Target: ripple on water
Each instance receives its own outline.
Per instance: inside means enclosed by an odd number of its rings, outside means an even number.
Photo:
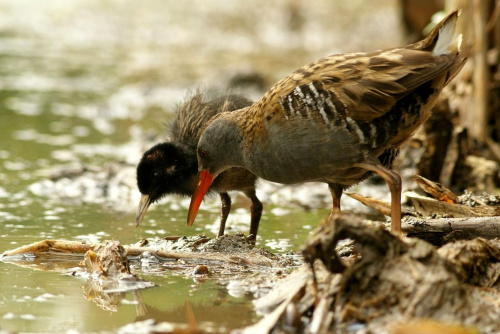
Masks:
[[[0,159],[8,159],[11,155],[12,154],[8,151],[4,150],[0,150]]]
[[[43,293],[43,294],[34,298],[33,301],[40,302],[44,302],[55,299],[56,297],[55,295],[48,293]]]
[[[75,239],[80,240],[87,242],[93,243],[97,243],[101,241],[103,237],[108,237],[110,236],[108,233],[101,231],[100,232],[83,235],[79,235],[74,237]]]
[[[0,217],[3,222],[4,222],[3,225],[4,227],[8,227],[9,224],[5,224],[5,221],[20,221],[21,219],[21,217],[15,215],[9,212],[1,211],[0,212]]]
[[[12,109],[16,113],[21,115],[30,116],[39,116],[42,112],[41,104],[37,101],[32,101],[25,97],[21,98],[17,97],[11,97],[5,100],[5,105],[8,109]]]
[[[71,135],[63,134],[65,135],[52,135],[44,134],[40,133],[33,129],[25,129],[23,130],[18,130],[14,131],[12,135],[14,139],[24,141],[33,141],[37,143],[50,145],[55,146],[67,146],[74,143],[77,140]]]
[[[265,245],[271,249],[275,251],[283,252],[284,251],[290,250],[292,246],[289,239],[269,239],[265,241]],[[279,234],[281,232],[279,231],[275,231],[275,233]]]
[[[36,320],[36,317],[32,314],[16,314],[12,312],[6,312],[2,317],[3,319],[8,320],[20,319],[25,320]]]
[[[64,149],[60,149],[62,150],[54,150],[50,153],[52,158],[61,161],[78,161],[78,159],[74,152],[70,150]]]
[[[10,196],[10,193],[6,191],[3,187],[0,186],[0,198],[6,198]]]
[[[11,171],[20,171],[24,170],[30,166],[31,165],[29,162],[25,161],[13,161],[5,160],[3,164],[4,168]]]

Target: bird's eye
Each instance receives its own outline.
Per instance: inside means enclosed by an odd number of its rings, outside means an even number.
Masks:
[[[202,149],[202,150],[199,151],[200,156],[204,158],[207,158],[208,155],[206,151]]]

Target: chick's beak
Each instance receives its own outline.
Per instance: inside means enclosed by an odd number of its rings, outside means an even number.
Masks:
[[[138,209],[136,216],[136,226],[137,228],[140,224],[151,203],[151,197],[148,195],[143,194],[141,197],[139,204]]]
[[[200,171],[198,180],[197,185],[191,200],[188,214],[187,223],[188,227],[192,226],[199,208],[204,197],[207,191],[214,180],[214,176],[212,175],[206,169],[201,171]]]

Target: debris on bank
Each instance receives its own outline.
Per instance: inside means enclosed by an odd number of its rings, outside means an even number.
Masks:
[[[90,259],[94,259],[96,255],[86,253],[107,250],[111,255],[110,244],[115,247],[113,261],[118,263],[126,258],[136,261],[140,259],[143,263],[154,256],[154,262],[163,262],[175,260],[181,260],[185,262],[192,262],[193,267],[202,262],[215,262],[273,268],[281,268],[298,266],[301,261],[296,258],[284,255],[276,255],[264,249],[254,247],[252,243],[241,233],[230,235],[224,235],[216,239],[212,239],[202,235],[190,237],[169,237],[153,240],[144,239],[133,245],[122,245],[117,241],[107,241],[95,244],[77,241],[57,240],[45,240],[4,252],[0,258],[3,262],[11,262],[20,261],[29,257],[35,257],[39,254],[54,255],[82,256],[85,254],[86,261]],[[89,263],[85,263],[88,269],[94,268]]]
[[[437,249],[427,242],[417,238],[403,239],[390,233],[384,228],[369,225],[353,215],[343,214],[323,223],[310,238],[303,249],[304,258],[312,265],[318,283],[316,288],[312,279],[298,279],[291,275],[287,278],[296,282],[293,289],[288,289],[289,293],[261,299],[256,304],[275,305],[274,310],[266,315],[260,322],[243,330],[242,333],[276,333],[293,330],[297,332],[326,333],[348,332],[353,333],[410,333],[409,328],[441,328],[450,333],[499,333],[500,306],[500,239],[488,240],[481,238],[451,242]],[[353,252],[346,257],[339,254],[337,246],[344,239],[354,240]],[[309,267],[305,266],[298,271],[302,277],[312,276]]]

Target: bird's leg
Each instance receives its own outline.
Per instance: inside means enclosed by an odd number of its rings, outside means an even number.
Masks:
[[[221,212],[220,226],[219,228],[218,237],[220,237],[224,234],[226,221],[230,211],[231,205],[231,199],[227,192],[222,192],[221,194],[220,192],[221,203],[222,201]]]
[[[338,184],[331,183],[329,184],[328,184],[332,199],[332,210],[329,219],[331,219],[335,212],[340,212],[341,210],[340,203],[341,195],[342,197],[343,188],[342,186]]]
[[[402,186],[401,177],[396,173],[386,168],[382,165],[376,159],[369,162],[355,164],[357,165],[354,166],[358,167],[375,172],[383,178],[387,183],[391,193],[391,231],[400,234],[401,232],[401,196]]]
[[[249,234],[249,241],[255,244],[257,234],[258,230],[263,207],[261,201],[256,197],[255,189],[251,189],[244,192],[245,195],[251,200],[252,204],[250,208],[251,214],[251,220]]]

